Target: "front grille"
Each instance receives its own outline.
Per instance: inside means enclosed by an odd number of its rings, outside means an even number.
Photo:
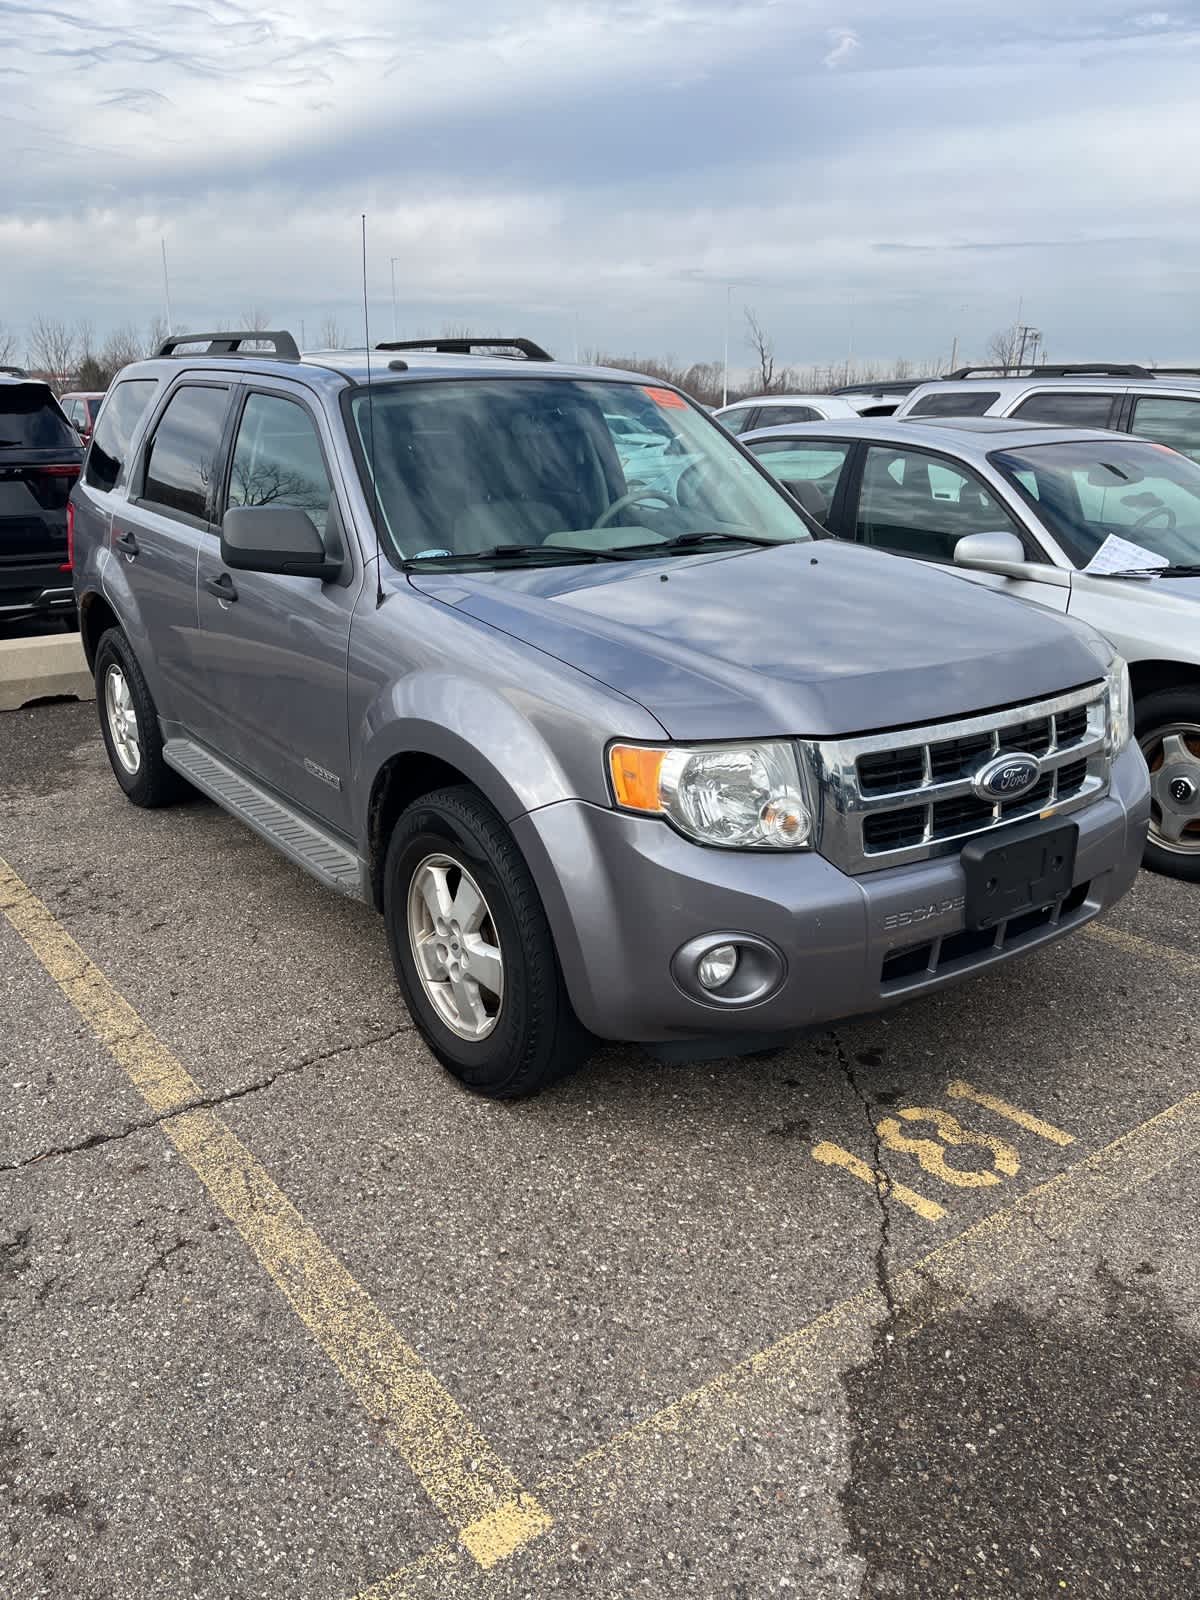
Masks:
[[[1032,818],[1047,810],[1070,811],[1106,793],[1110,781],[1105,686],[1097,684],[1054,698],[952,723],[814,744],[808,748],[822,791],[821,849],[826,856],[848,872],[857,873],[958,850],[966,838],[1013,821]],[[1034,788],[1012,801],[994,801],[976,795],[973,785],[978,770],[996,755],[1021,752],[1038,758],[1043,772]]]

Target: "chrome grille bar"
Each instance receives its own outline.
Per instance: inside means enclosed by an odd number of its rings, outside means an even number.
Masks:
[[[825,856],[847,872],[856,874],[958,851],[965,840],[1011,822],[1049,813],[1066,814],[1106,794],[1111,780],[1105,684],[1099,683],[1055,697],[953,722],[841,739],[805,742],[804,752],[821,794],[820,848]],[[1010,802],[983,801],[974,791],[974,771],[998,754],[1023,752],[1022,733],[1035,748],[1044,779],[1029,795]],[[939,822],[939,805],[974,800],[980,814],[971,818],[969,805],[958,807],[962,822]],[[937,763],[952,764],[959,753],[952,747],[965,740],[969,747],[953,776],[935,777]],[[876,769],[865,793],[859,763],[880,756],[891,758]],[[1082,777],[1069,773],[1070,791],[1063,793],[1062,771],[1083,763]],[[901,786],[888,787],[889,771],[901,773]],[[889,816],[894,842],[887,842]],[[1064,723],[1071,736],[1059,736]]]

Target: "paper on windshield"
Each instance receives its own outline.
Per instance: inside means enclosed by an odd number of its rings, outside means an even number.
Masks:
[[[1083,570],[1088,573],[1101,575],[1115,573],[1144,572],[1149,576],[1170,565],[1169,558],[1157,555],[1134,543],[1116,535],[1109,535]]]

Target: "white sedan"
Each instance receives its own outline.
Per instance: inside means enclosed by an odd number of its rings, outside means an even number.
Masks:
[[[1168,447],[1124,434],[1033,425],[983,417],[944,420],[852,419],[756,431],[740,440],[832,535],[952,569],[960,575],[1085,620],[1104,633],[1130,664],[1137,737],[1151,769],[1153,814],[1145,864],[1168,875],[1200,882],[1200,465]]]

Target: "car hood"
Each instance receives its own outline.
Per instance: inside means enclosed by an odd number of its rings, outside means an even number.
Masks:
[[[476,572],[410,573],[410,581],[423,592],[570,664],[645,706],[674,739],[712,739],[772,735],[831,736],[959,717],[1068,690],[1100,676],[1088,629],[1035,606],[1014,603],[962,578],[833,540],[631,563]]]

